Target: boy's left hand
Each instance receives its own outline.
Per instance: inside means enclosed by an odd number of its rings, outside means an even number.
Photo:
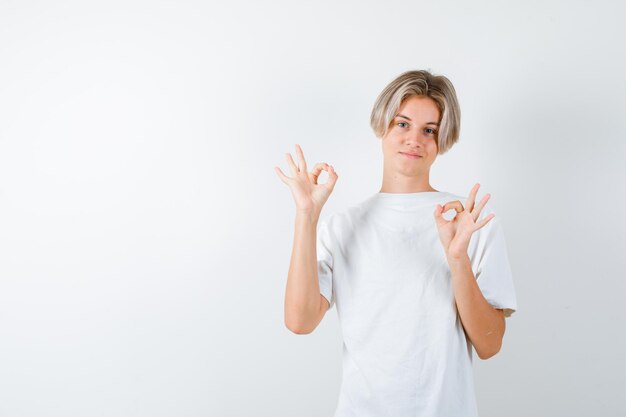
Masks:
[[[477,223],[476,222],[482,210],[490,197],[490,194],[486,194],[479,203],[478,205],[474,206],[476,193],[481,184],[477,183],[472,189],[467,199],[465,208],[458,199],[446,203],[442,206],[438,204],[434,213],[440,239],[444,248],[447,258],[459,258],[467,255],[471,235],[489,222],[495,216],[494,212],[490,214]],[[454,209],[458,212],[455,217],[449,221],[444,218],[442,214],[450,209]]]

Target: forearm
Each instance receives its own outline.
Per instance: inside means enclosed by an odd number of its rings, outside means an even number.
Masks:
[[[285,322],[287,327],[293,331],[299,331],[310,326],[321,306],[320,289],[317,277],[317,259],[316,244],[318,215],[298,211],[296,215],[293,246],[286,289],[285,304]]]
[[[494,355],[500,350],[505,328],[503,313],[490,305],[481,292],[471,267],[469,256],[465,255],[460,257],[448,257],[448,262],[452,275],[454,294],[458,312],[465,331],[481,359],[486,359]]]

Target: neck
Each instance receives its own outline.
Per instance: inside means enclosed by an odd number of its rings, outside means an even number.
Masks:
[[[429,182],[429,178],[428,174],[415,177],[408,177],[396,172],[389,175],[384,175],[380,192],[389,193],[412,193],[421,192],[438,191],[431,186]]]

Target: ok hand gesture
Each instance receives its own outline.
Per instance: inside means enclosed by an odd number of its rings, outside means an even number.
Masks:
[[[490,214],[477,223],[476,221],[485,205],[490,197],[490,194],[486,194],[477,206],[474,206],[475,198],[477,192],[480,184],[476,183],[467,199],[465,208],[459,200],[448,202],[442,206],[438,204],[434,213],[440,239],[448,258],[458,258],[467,255],[470,239],[472,234],[487,224],[495,216],[494,212]],[[457,212],[456,216],[449,221],[443,218],[443,214],[453,207]]]
[[[287,153],[287,160],[293,173],[293,177],[287,177],[276,165],[275,170],[283,182],[288,185],[294,198],[297,210],[308,214],[312,214],[319,217],[323,206],[328,199],[335,186],[338,176],[331,165],[324,163],[317,163],[311,172],[307,172],[307,165],[302,150],[297,143],[296,148],[299,165],[295,164],[290,153]],[[323,184],[318,184],[318,178],[322,170],[327,171],[329,175],[328,181]]]

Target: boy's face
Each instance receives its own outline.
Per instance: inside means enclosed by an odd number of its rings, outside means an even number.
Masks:
[[[437,137],[440,120],[440,112],[435,102],[430,97],[420,96],[411,96],[404,101],[395,117],[392,121],[388,131],[382,142],[385,170],[411,177],[418,177],[427,174],[437,155],[438,148]],[[406,156],[406,153],[417,154],[417,157]]]

